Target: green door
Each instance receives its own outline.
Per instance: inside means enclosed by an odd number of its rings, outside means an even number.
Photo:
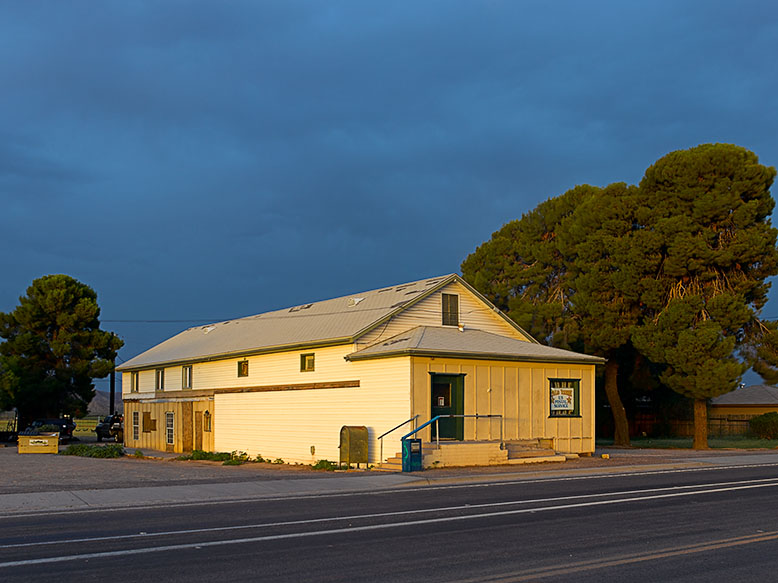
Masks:
[[[438,415],[462,415],[464,411],[464,375],[431,374],[431,414],[433,418]],[[440,439],[451,439],[463,441],[464,437],[464,418],[445,418],[438,421]],[[432,423],[432,438],[436,438],[436,424]]]

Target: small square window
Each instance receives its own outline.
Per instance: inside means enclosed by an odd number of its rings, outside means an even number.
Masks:
[[[137,372],[132,372],[131,375],[131,386],[130,388],[131,392],[138,392],[139,390],[139,373]]]
[[[182,367],[182,389],[192,389],[192,365],[187,365]]]
[[[237,372],[238,377],[249,377],[249,360],[243,360],[238,362],[237,367],[238,365]]]
[[[162,368],[155,370],[155,390],[160,391],[164,391],[164,376],[165,370]]]
[[[550,385],[550,417],[580,417],[579,388],[580,380],[576,379],[549,379]]]
[[[308,353],[306,354],[301,354],[300,359],[300,368],[301,372],[314,371],[315,369],[315,353]]]
[[[453,294],[442,293],[442,325],[447,326],[458,326],[459,322],[458,315],[459,315],[458,296]]]

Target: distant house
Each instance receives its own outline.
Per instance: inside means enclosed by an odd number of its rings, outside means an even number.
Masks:
[[[481,458],[425,456],[425,464],[501,463],[512,446],[536,442],[552,446],[555,451],[586,454],[594,451],[594,371],[601,358],[548,347],[537,342],[460,277],[453,274],[301,305],[248,317],[190,328],[122,364],[126,446],[182,452],[197,449],[231,452],[236,450],[288,462],[310,463],[320,459],[338,460],[341,426],[367,426],[370,463],[378,463],[400,450],[399,437],[438,415],[457,415],[422,429],[416,437],[449,445],[482,445]],[[382,447],[377,437],[399,425]]]
[[[769,412],[778,412],[778,388],[766,385],[753,385],[741,388],[711,399],[711,416],[738,416],[742,418],[749,418]]]

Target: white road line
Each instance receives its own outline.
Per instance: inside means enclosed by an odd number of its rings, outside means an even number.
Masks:
[[[688,468],[680,468],[669,470],[648,470],[640,472],[621,472],[605,474],[592,474],[580,476],[558,476],[546,478],[524,479],[475,483],[436,485],[430,482],[421,486],[404,486],[366,490],[355,490],[343,492],[295,494],[291,495],[260,495],[222,500],[174,502],[165,502],[115,507],[79,508],[51,511],[34,511],[5,514],[0,514],[0,521],[29,516],[49,516],[114,512],[128,512],[138,510],[207,506],[230,504],[244,504],[248,502],[270,502],[313,499],[347,497],[358,495],[371,496],[410,492],[424,492],[440,490],[497,487],[512,485],[575,481],[688,473],[766,467],[778,467],[778,463],[762,463]]]
[[[712,493],[728,492],[778,486],[778,480],[768,483],[758,483],[693,491],[675,492],[636,497],[575,503],[541,507],[528,508],[446,517],[440,517],[385,524],[338,528],[315,531],[268,535],[254,537],[190,543],[99,552],[2,562],[0,568],[6,568],[104,558],[113,558],[132,555],[223,546],[319,536],[389,529],[399,527],[418,526],[441,523],[559,510],[607,505],[652,500],[694,496]]]
[[[359,520],[467,510],[564,501],[651,493],[689,490],[753,484],[766,484],[770,482],[778,482],[778,477],[759,479],[654,488],[576,495],[475,504],[470,504],[390,512],[342,516],[335,516],[313,519],[204,528],[169,531],[147,532],[122,535],[41,541],[37,541],[26,543],[0,544],[0,549],[4,549],[79,543],[114,541],[131,539],[231,531],[311,524],[330,522]]]

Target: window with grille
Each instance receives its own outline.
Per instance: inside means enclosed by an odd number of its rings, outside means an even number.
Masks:
[[[192,389],[192,365],[182,366],[182,389]]]
[[[445,326],[459,326],[459,317],[458,295],[442,293],[442,324]]]
[[[133,440],[138,440],[140,432],[140,415],[138,411],[133,411],[132,416],[132,430]]]
[[[174,412],[166,412],[166,442],[169,446],[174,444]]]

